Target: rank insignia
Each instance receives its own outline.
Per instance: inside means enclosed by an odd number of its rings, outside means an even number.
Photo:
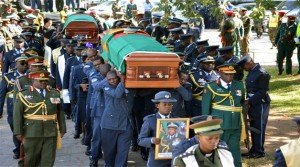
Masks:
[[[61,100],[60,102],[60,98],[54,97],[55,98],[50,98],[50,102],[53,104],[60,104]]]
[[[237,90],[235,91],[237,96],[242,96],[242,94],[241,90]]]

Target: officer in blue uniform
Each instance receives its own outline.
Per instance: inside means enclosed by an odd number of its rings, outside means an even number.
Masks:
[[[193,69],[195,69],[199,68],[200,61],[199,60],[204,57],[207,56],[212,56],[213,58],[218,55],[218,51],[217,50],[219,47],[219,45],[213,45],[209,46],[204,46],[205,51],[204,52],[199,54],[193,65]]]
[[[114,166],[123,167],[127,166],[127,161],[132,135],[133,126],[132,123],[131,114],[133,103],[134,95],[134,91],[126,89],[124,84],[125,78],[121,73],[118,78],[116,71],[109,71],[107,74],[106,79],[102,80],[98,86],[94,86],[96,91],[98,88],[103,90],[105,99],[105,107],[102,118],[101,123],[102,147],[104,155],[105,166]]]
[[[173,45],[174,47],[175,41],[176,41],[180,39],[180,35],[185,33],[183,32],[181,27],[178,28],[175,28],[167,30],[171,33],[171,34],[168,39],[167,44],[168,45]]]
[[[4,56],[2,67],[2,72],[3,74],[8,72],[12,69],[15,68],[15,60],[19,55],[20,57],[20,53],[23,53],[25,48],[24,47],[24,41],[22,37],[20,36],[15,36],[13,37],[14,43],[14,48],[11,50],[5,53]]]
[[[151,18],[149,17],[145,17],[147,18],[142,18],[139,24],[139,25],[143,25],[141,26],[143,27],[145,32],[150,35],[152,34],[152,32],[153,28],[152,30]]]
[[[205,50],[204,46],[208,46],[209,45],[208,43],[208,39],[204,39],[200,40],[200,39],[198,40],[197,41],[192,43],[185,49],[184,54],[185,52],[185,56],[184,61],[186,62],[190,62],[192,66],[193,65],[196,59],[199,55],[200,54],[204,52],[205,52]]]
[[[164,91],[162,91],[155,94],[155,98],[151,100],[155,103],[157,109],[157,113],[149,115],[144,118],[144,123],[143,123],[141,131],[139,135],[138,144],[141,146],[145,147],[150,148],[149,157],[147,163],[147,167],[162,167],[171,166],[171,160],[155,160],[155,144],[159,144],[161,143],[160,138],[156,138],[156,131],[157,119],[163,119],[174,118],[175,116],[171,113],[172,109],[172,103],[176,103],[176,99],[172,97],[170,92]]]
[[[245,56],[236,63],[239,65],[246,71],[248,72],[246,79],[246,90],[247,92],[246,105],[248,108],[248,112],[250,120],[250,126],[256,128],[261,132],[258,134],[251,131],[252,146],[249,153],[247,154],[248,158],[257,158],[264,157],[265,154],[264,149],[265,133],[270,107],[270,103],[271,99],[268,93],[269,87],[270,76],[265,69],[261,67],[258,63],[254,63],[250,56]]]
[[[153,14],[152,17],[152,23],[153,21],[152,28],[153,26],[152,30],[151,37],[155,39],[157,41],[161,43],[163,42],[163,39],[165,35],[165,31],[163,27],[160,24],[160,20],[162,16],[162,15],[157,14]]]
[[[170,30],[173,29],[177,28],[181,28],[182,22],[183,24],[183,20],[179,19],[174,17],[175,18],[170,18],[168,19],[169,21],[168,25],[165,27],[165,39],[171,38],[170,37]],[[181,30],[180,33],[183,34],[184,34],[183,30]]]
[[[239,61],[239,58],[233,54],[233,48],[235,47],[231,46],[224,46],[226,47],[219,48],[218,51],[221,56],[221,57],[223,60],[223,64],[236,64],[237,61]],[[234,80],[240,81],[242,80],[244,76],[243,70],[240,66],[236,66],[234,67],[236,72],[234,75]]]
[[[86,117],[86,102],[88,86],[88,80],[86,75],[83,71],[83,68],[84,64],[82,63],[72,67],[70,79],[70,85],[69,89],[70,93],[70,101],[75,105],[74,108],[74,114],[73,112],[75,119],[75,131],[79,134],[80,134],[85,131],[84,130],[84,125]],[[87,56],[86,55],[82,56],[82,58],[83,63],[86,60]]]
[[[219,77],[218,73],[212,69],[214,69],[214,61],[213,57],[209,56],[205,56],[199,60],[200,62],[200,68],[197,70],[192,71],[190,75],[190,81],[192,85],[192,89],[193,97],[191,102],[192,106],[191,116],[197,116],[202,115],[201,109],[202,103],[202,97],[204,85],[209,82],[217,80]]]
[[[101,126],[101,121],[102,117],[105,107],[104,93],[103,90],[95,89],[94,88],[93,94],[91,98],[92,100],[90,101],[94,101],[94,104],[91,104],[91,115],[93,123],[93,135],[91,141],[91,147],[90,152],[91,150],[90,161],[90,166],[94,167],[98,165],[98,160],[103,156],[102,151],[102,147]],[[92,87],[97,86],[97,84],[103,80],[106,76],[109,70],[110,72],[111,66],[108,64],[100,64],[100,62],[97,63],[97,61],[94,63],[96,64],[84,66],[86,72],[87,71],[89,70],[90,77],[92,81]],[[97,68],[93,68],[94,65]],[[98,70],[99,68],[100,72],[99,74]]]
[[[174,46],[174,52],[180,52],[184,53],[187,46],[188,47],[192,42],[192,34],[181,34],[179,38],[180,40],[175,41]]]
[[[41,43],[40,43],[34,39],[33,34],[32,32],[26,31],[28,32],[24,32],[20,35],[25,39],[24,43],[24,47],[27,49],[28,48],[34,48],[38,50],[39,52],[38,51],[39,56],[44,56],[44,48]]]
[[[23,75],[25,74],[28,68],[27,63],[27,57],[25,56],[20,56],[15,60],[16,62],[16,70],[5,74],[1,82],[0,87],[0,120],[2,117],[5,98],[6,94],[7,96],[7,103],[6,101],[7,107],[7,120],[12,132],[13,132],[13,107],[14,109],[13,100],[13,93],[14,89],[15,81],[18,76]],[[20,153],[20,142],[13,134],[13,140],[15,147],[13,151],[14,155],[13,158],[15,159],[19,159]]]

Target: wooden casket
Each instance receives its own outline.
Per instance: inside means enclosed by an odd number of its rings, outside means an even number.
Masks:
[[[121,29],[111,31],[111,32],[104,36],[102,40],[102,45],[103,49],[101,55],[104,59],[109,61],[116,69],[126,75],[125,84],[125,88],[174,88],[179,87],[178,72],[178,68],[180,60],[179,56],[175,53],[169,52],[169,50],[165,47],[142,31],[138,31],[132,32],[127,30]]]
[[[71,35],[72,37],[78,35],[85,36],[87,40],[87,42],[94,43],[98,43],[99,39],[98,35],[99,33],[99,29],[96,21],[93,17],[86,14],[73,14],[68,17],[64,25],[63,30],[65,30],[65,33]]]

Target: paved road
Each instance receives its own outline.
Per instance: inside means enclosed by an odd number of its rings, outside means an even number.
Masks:
[[[89,162],[88,157],[84,155],[86,147],[81,145],[79,138],[78,140],[73,139],[74,130],[72,121],[68,120],[67,121],[68,132],[63,139],[63,147],[61,151],[57,151],[55,166],[60,167],[71,166],[75,167],[79,167],[88,166]],[[6,121],[6,115],[4,115],[4,118],[0,119],[0,167],[13,167],[17,166],[17,161],[12,158],[13,154],[12,153],[13,146],[12,139],[12,134]],[[271,45],[268,38],[267,34],[264,34],[263,39],[254,39],[254,34],[252,34],[251,39],[250,45],[250,49],[252,53],[255,57],[255,61],[260,63],[263,65],[275,65],[276,55],[277,49],[272,49],[274,50],[269,49]],[[134,166],[139,167],[147,165],[140,157],[138,153],[130,152],[129,155],[129,162],[128,166]],[[218,36],[219,33],[215,30],[208,30],[203,34],[203,38],[208,38],[210,44],[220,44],[220,39]],[[297,67],[296,54],[293,57],[293,64]],[[100,160],[98,164],[103,165],[103,160]]]

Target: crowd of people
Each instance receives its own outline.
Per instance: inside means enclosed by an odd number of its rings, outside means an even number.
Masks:
[[[53,20],[40,14],[40,9],[31,10],[24,13],[13,13],[0,20],[1,26],[0,36],[3,43],[1,52],[3,52],[2,77],[0,88],[0,117],[1,119],[6,96],[8,123],[13,133],[13,141],[15,145],[13,159],[19,159],[19,166],[53,166],[55,161],[55,150],[61,148],[61,139],[67,131],[65,119],[74,121],[74,139],[81,139],[81,143],[87,146],[85,153],[90,159],[90,166],[98,166],[98,160],[103,158],[106,166],[127,166],[128,151],[140,151],[141,157],[147,162],[147,166],[186,166],[206,164],[217,166],[242,166],[241,155],[250,158],[260,158],[265,156],[264,143],[265,133],[270,107],[270,97],[268,93],[270,76],[265,69],[253,61],[249,54],[249,35],[251,30],[250,19],[246,14],[247,9],[243,8],[234,12],[228,10],[224,13],[225,18],[220,35],[223,46],[209,45],[209,39],[200,38],[204,28],[203,20],[192,19],[186,31],[182,28],[183,20],[176,18],[169,18],[166,26],[162,25],[161,20],[162,16],[147,10],[143,13],[139,13],[131,0],[124,14],[118,10],[118,0],[112,7],[114,13],[104,13],[99,16],[96,11],[86,13],[86,9],[78,8],[74,14],[87,14],[95,18],[99,28],[99,33],[107,33],[110,29],[123,28],[137,30],[143,30],[152,38],[180,56],[182,60],[178,68],[179,87],[167,89],[129,89],[124,86],[126,75],[119,72],[105,60],[101,56],[102,47],[101,42],[94,44],[87,42],[85,36],[71,36],[61,31],[61,27],[70,14],[68,6],[64,6],[60,14],[60,21],[53,24]],[[157,119],[182,118],[190,117],[193,123],[189,128],[194,129],[194,133],[174,147],[172,159],[158,160],[154,158],[155,153],[154,146],[161,143],[161,139],[156,137]],[[245,141],[249,144],[250,139],[245,136],[250,132],[252,144],[247,153],[241,154],[240,141]],[[167,128],[179,128],[174,123]],[[249,72],[244,78],[244,71]]]

